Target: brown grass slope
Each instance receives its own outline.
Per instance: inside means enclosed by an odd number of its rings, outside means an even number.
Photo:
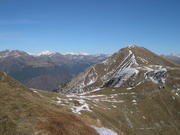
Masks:
[[[143,47],[140,47],[136,46],[132,48],[131,49],[131,50],[134,54],[136,56],[137,60],[138,63],[143,65],[145,63],[141,63],[143,62],[138,58],[140,57],[148,61],[148,63],[146,64],[153,65],[159,65],[163,66],[176,67],[180,67],[180,64],[174,61],[163,57],[158,55]]]
[[[44,135],[44,134],[49,135],[81,135],[85,134],[90,135],[94,134],[95,135],[97,134],[94,129],[90,128],[85,122],[76,116],[68,113],[60,107],[53,104],[47,98],[43,97],[36,93],[30,90],[3,72],[0,72],[0,135],[29,135],[33,134]]]
[[[74,100],[82,99],[86,101],[92,111],[82,111],[80,116],[85,115],[95,120],[105,127],[109,128],[121,135],[179,135],[180,133],[180,80],[180,68],[167,68],[166,86],[164,88],[160,88],[159,85],[149,80],[146,80],[142,83],[129,89],[125,86],[118,88],[103,88],[98,91],[85,94],[77,94],[70,96],[54,94],[48,94],[40,91],[40,93],[50,99],[54,98],[59,97],[61,102],[57,104],[66,108],[69,108],[69,104]]]
[[[62,95],[54,93],[46,93],[42,91],[38,92],[50,100],[54,99],[54,102],[56,102],[58,106],[63,106],[63,108],[67,108],[67,112],[72,110],[68,110],[70,103],[74,100],[79,100],[83,98],[89,106],[92,111],[82,111],[80,117],[87,116],[93,119],[98,122],[101,126],[106,127],[113,130],[121,135],[171,135],[180,135],[180,96],[180,92],[177,88],[180,83],[180,79],[178,78],[180,75],[180,69],[168,69],[168,75],[166,79],[167,83],[165,88],[159,88],[158,84],[156,84],[150,81],[146,81],[137,86],[133,87],[130,91],[127,87],[115,88],[103,88],[98,91],[81,95],[76,94],[76,97],[74,94],[71,96]],[[57,101],[56,96],[61,100],[60,104],[55,101]]]

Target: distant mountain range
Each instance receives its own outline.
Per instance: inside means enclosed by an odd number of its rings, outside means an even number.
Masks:
[[[31,88],[51,91],[58,88],[59,84],[63,84],[70,80],[79,73],[81,72],[88,67],[89,67],[95,64],[103,61],[110,57],[110,55],[105,54],[101,54],[93,55],[86,53],[76,53],[72,52],[68,53],[60,53],[56,52],[44,51],[38,54],[32,54],[17,50],[6,50],[0,52],[0,70],[4,71],[6,72],[19,81],[27,86]],[[180,56],[178,55],[170,54],[172,55],[161,55],[161,56],[180,62]]]
[[[178,62],[180,62],[180,54],[170,54],[164,55],[162,54],[161,56],[175,61]]]
[[[66,53],[62,54],[57,52],[52,52],[46,51],[36,55],[29,54],[25,52],[17,50],[6,50],[0,52],[0,70],[4,71],[6,72],[19,81],[29,87],[32,88],[36,89],[49,90],[51,91],[57,88],[59,84],[64,83],[71,79],[74,76],[81,72],[86,68],[90,66],[99,62],[103,61],[109,57],[110,55],[101,54],[99,55],[92,55],[84,53]]]

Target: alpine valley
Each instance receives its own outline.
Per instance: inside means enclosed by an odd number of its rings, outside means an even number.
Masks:
[[[51,91],[59,87],[57,86],[68,81],[74,76],[81,72],[86,68],[92,65],[102,61],[108,58],[110,56],[108,55],[102,55],[104,54],[96,55],[91,55],[84,53],[67,53],[61,54],[63,53],[45,51],[37,55],[28,54],[28,53],[22,51],[16,50],[6,50],[0,52],[0,70],[4,71],[22,83],[30,88],[39,89],[49,91]]]
[[[91,66],[77,71],[82,73],[75,76],[67,83],[59,86],[56,92],[51,92],[33,89],[30,89],[15,80],[4,72],[0,72],[0,134],[5,135],[27,135],[31,134],[36,135],[94,135],[98,134],[103,135],[180,135],[180,64],[174,61],[155,54],[145,48],[132,45],[122,49],[110,56],[103,56],[103,58],[95,55],[96,61],[91,62]],[[16,71],[17,77],[22,77],[20,73],[20,68],[22,71],[24,65],[35,68],[39,68],[39,72],[44,73],[41,67],[52,68],[52,62],[66,61],[68,59],[60,54],[53,54],[52,57],[56,57],[60,55],[63,59],[56,58],[52,60],[50,56],[41,56],[35,57],[23,52],[19,52],[23,57],[10,56],[5,62],[14,68],[4,68],[0,63],[1,69],[13,76],[14,70],[19,71],[18,75]],[[61,68],[53,71],[56,75],[56,71],[66,73],[66,68]],[[69,66],[75,70],[79,69],[77,61],[73,66]],[[32,73],[27,72],[27,76],[35,75],[38,73],[33,71]],[[5,58],[5,55],[1,55],[1,64]],[[82,55],[90,60],[90,56],[86,56]],[[77,60],[71,60],[68,64]],[[58,84],[62,84],[60,80]]]

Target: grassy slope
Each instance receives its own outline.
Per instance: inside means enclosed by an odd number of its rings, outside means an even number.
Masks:
[[[155,135],[160,134],[167,135],[171,134],[176,135],[180,134],[180,98],[176,93],[180,94],[176,89],[180,83],[179,77],[180,75],[180,70],[177,68],[170,68],[168,71],[168,75],[166,81],[167,83],[165,89],[159,89],[158,85],[155,84],[150,81],[141,84],[129,90],[124,87],[118,88],[106,88],[102,90],[83,95],[68,96],[50,92],[38,91],[34,92],[25,87],[18,82],[9,77],[6,77],[4,73],[0,73],[0,134],[35,134],[33,133],[42,134],[56,134],[60,133],[65,135],[72,134],[91,134],[96,135],[95,131],[90,128],[86,125],[94,125],[109,128],[122,135],[127,135],[131,134],[136,135]],[[92,112],[86,111],[82,111],[80,115],[71,113],[70,105],[72,101],[78,99],[84,99],[89,106]],[[136,99],[136,103],[132,101]],[[98,97],[93,95],[100,95]]]
[[[65,113],[61,106],[57,106],[51,102],[49,102],[49,99],[44,97],[30,90],[2,72],[0,72],[0,134],[5,135],[14,135],[39,134],[45,134],[50,135],[57,134],[61,133],[62,135],[71,134],[79,135],[84,134],[90,134],[88,135],[96,134],[95,130],[89,127],[84,121],[73,114]]]
[[[180,134],[180,97],[176,94],[177,92],[180,96],[180,92],[173,86],[180,84],[180,78],[179,80],[180,73],[180,69],[176,68],[169,68],[167,77],[166,81],[167,83],[165,88],[160,89],[158,85],[149,81],[147,81],[129,90],[125,86],[120,88],[107,88],[91,93],[83,95],[75,95],[69,96],[52,93],[47,93],[39,91],[39,95],[40,94],[48,98],[55,103],[58,101],[57,97],[62,101],[56,104],[66,109],[70,112],[70,104],[73,100],[84,99],[89,106],[92,112],[86,111],[82,111],[82,114],[79,116],[88,116],[97,121],[101,125],[105,127],[109,128],[121,134],[130,135],[128,134],[139,135],[155,135],[160,134],[167,135],[171,134],[176,135]],[[94,95],[98,95],[100,97],[94,97]]]

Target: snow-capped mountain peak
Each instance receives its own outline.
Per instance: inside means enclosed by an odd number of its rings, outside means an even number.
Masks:
[[[4,50],[6,51],[1,51],[0,54],[0,58],[4,58],[12,56],[10,57],[17,57],[26,56],[30,55],[25,52],[17,50]]]
[[[132,48],[136,47],[136,45],[128,45],[128,48]]]
[[[51,55],[56,53],[54,52],[52,52],[48,50],[46,50],[38,54],[38,56],[43,55]]]

